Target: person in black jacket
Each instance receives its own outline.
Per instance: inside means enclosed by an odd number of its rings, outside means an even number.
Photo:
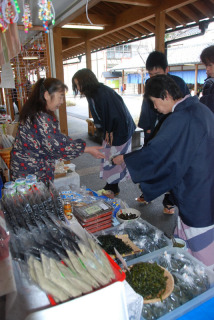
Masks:
[[[200,56],[201,61],[203,62],[206,67],[207,79],[205,79],[205,80],[202,92],[202,97],[200,98],[200,102],[204,103],[206,106],[210,108],[213,113],[214,111],[214,45],[208,47],[203,50]]]
[[[144,96],[141,111],[138,126],[144,130],[144,145],[146,145],[148,141],[152,139],[155,135],[163,122],[168,115],[164,115],[155,110],[153,106],[153,102]],[[148,71],[150,78],[159,74],[163,74],[167,75],[174,80],[181,90],[183,96],[190,94],[189,90],[184,80],[177,76],[172,75],[168,74],[169,69],[167,59],[165,55],[161,52],[157,51],[152,51],[149,55],[146,61],[146,68]],[[173,214],[175,209],[174,210],[174,205],[169,192],[167,192],[164,197],[163,202],[164,207],[163,212],[167,214]],[[148,204],[148,202],[144,198],[143,192],[136,200],[141,203]]]
[[[72,84],[75,95],[79,93],[87,98],[89,106],[96,128],[102,129],[103,135],[103,146],[105,155],[105,159],[102,159],[100,177],[107,182],[104,189],[112,191],[115,195],[119,194],[119,189],[118,184],[120,181],[124,181],[130,177],[125,165],[117,166],[114,165],[111,160],[114,156],[127,153],[131,151],[131,146],[132,136],[136,127],[131,115],[123,100],[120,95],[116,93],[113,89],[99,82],[94,73],[89,69],[85,68],[76,72],[72,78]]]

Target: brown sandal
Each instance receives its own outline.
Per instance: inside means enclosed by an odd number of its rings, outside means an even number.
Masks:
[[[136,198],[135,200],[146,205],[150,203],[148,202],[144,199],[144,195],[142,194],[141,193],[140,197]]]
[[[175,209],[174,206],[166,205],[165,207],[164,205],[163,213],[166,214],[174,214],[175,213]]]

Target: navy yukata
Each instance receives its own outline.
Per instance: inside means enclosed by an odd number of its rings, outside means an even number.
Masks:
[[[139,119],[138,126],[144,130],[144,142],[146,143],[150,137],[150,133],[145,132],[149,130],[153,131],[157,123],[157,122],[161,121],[161,124],[163,120],[164,122],[165,116],[154,109],[153,102],[149,99],[144,97],[143,100],[142,104],[140,117]],[[170,77],[174,80],[179,87],[184,96],[190,94],[189,90],[186,84],[182,78],[173,75],[167,74]]]
[[[187,97],[185,100],[177,104],[174,111],[166,118],[156,136],[144,147],[134,152],[124,155],[124,159],[133,181],[140,184],[144,194],[146,201],[151,201],[170,189],[174,202],[178,207],[180,217],[185,224],[191,227],[200,228],[210,226],[214,224],[214,198],[213,194],[214,180],[214,173],[213,169],[214,161],[214,114],[205,106],[199,102],[198,97]]]
[[[81,155],[84,151],[86,145],[84,141],[80,139],[74,140],[60,132],[58,119],[46,113],[41,112],[35,117],[33,124],[28,117],[24,125],[23,126],[20,122],[13,148],[11,152],[11,179],[14,180],[18,178],[24,178],[29,174],[35,174],[39,180],[45,182],[54,179],[55,160],[59,159],[66,160],[71,160]]]
[[[206,79],[204,84],[202,94],[204,95],[200,98],[200,102],[201,102],[210,108],[211,111],[214,112],[214,78],[209,77],[209,78]]]

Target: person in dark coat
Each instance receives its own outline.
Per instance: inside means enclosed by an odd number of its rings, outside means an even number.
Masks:
[[[200,103],[197,96],[187,96],[183,98],[183,95],[176,83],[168,75],[158,75],[148,80],[145,91],[145,95],[151,99],[156,110],[163,114],[169,114],[161,126],[155,137],[149,141],[147,145],[138,150],[125,155],[120,155],[113,159],[114,164],[120,164],[124,161],[130,173],[132,179],[134,183],[140,183],[146,200],[151,201],[159,196],[170,189],[174,202],[179,209],[178,223],[175,234],[187,241],[189,252],[208,266],[214,266],[214,199],[213,195],[214,177],[213,165],[214,161],[214,115],[207,107]]]
[[[37,81],[29,98],[24,105],[20,113],[19,121],[19,125],[14,144],[11,153],[11,161],[10,168],[12,181],[18,178],[24,178],[29,174],[35,174],[40,181],[47,183],[54,180],[55,160],[61,159],[66,160],[71,160],[87,152],[97,158],[101,158],[105,156],[100,151],[101,147],[87,147],[85,142],[81,139],[72,140],[71,137],[65,135],[60,132],[59,126],[59,122],[56,117],[55,112],[62,104],[64,100],[64,95],[67,88],[60,80],[53,78],[42,78]]]
[[[119,194],[119,189],[118,182],[125,181],[130,177],[128,172],[124,164],[121,167],[113,165],[110,158],[118,154],[124,154],[131,151],[131,146],[132,136],[135,130],[136,126],[128,109],[120,95],[116,93],[113,89],[99,82],[94,73],[89,69],[85,68],[76,72],[72,78],[73,92],[74,90],[76,96],[79,93],[85,96],[89,104],[89,107],[96,127],[102,129],[103,135],[103,144],[105,157],[102,161],[100,177],[107,182],[103,189],[112,191],[115,195]]]
[[[142,105],[141,110],[140,118],[139,119],[138,126],[144,130],[144,145],[154,136],[164,120],[167,116],[160,113],[154,109],[152,101],[148,99],[144,96]],[[150,78],[158,74],[166,74],[172,78],[177,84],[181,90],[183,96],[190,94],[189,90],[184,80],[177,76],[172,75],[168,74],[169,69],[168,66],[168,62],[166,56],[162,52],[156,51],[152,51],[149,55],[146,61],[146,68],[148,71]],[[164,195],[163,204],[164,207],[163,212],[167,214],[174,214],[174,205],[170,196],[170,192],[168,192]],[[136,200],[141,203],[148,204],[145,200],[142,192],[142,194]]]
[[[210,111],[214,112],[214,45],[208,47],[203,50],[200,56],[201,61],[203,62],[206,67],[207,79],[205,79],[205,80],[202,92],[202,96],[199,100],[212,110]]]

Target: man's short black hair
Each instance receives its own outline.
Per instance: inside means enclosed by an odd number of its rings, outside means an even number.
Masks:
[[[157,51],[154,51],[149,54],[149,55],[146,62],[146,69],[149,71],[155,68],[160,68],[164,70],[165,71],[168,66],[168,64],[166,56],[161,52]]]
[[[150,78],[147,82],[145,88],[145,97],[149,98],[151,97],[160,98],[163,100],[167,97],[167,91],[174,101],[183,97],[183,95],[179,87],[176,83],[170,76],[166,75],[157,75],[155,76]]]
[[[212,45],[208,47],[203,50],[200,56],[201,61],[203,62],[205,66],[209,64],[210,63],[214,63],[214,45]]]

